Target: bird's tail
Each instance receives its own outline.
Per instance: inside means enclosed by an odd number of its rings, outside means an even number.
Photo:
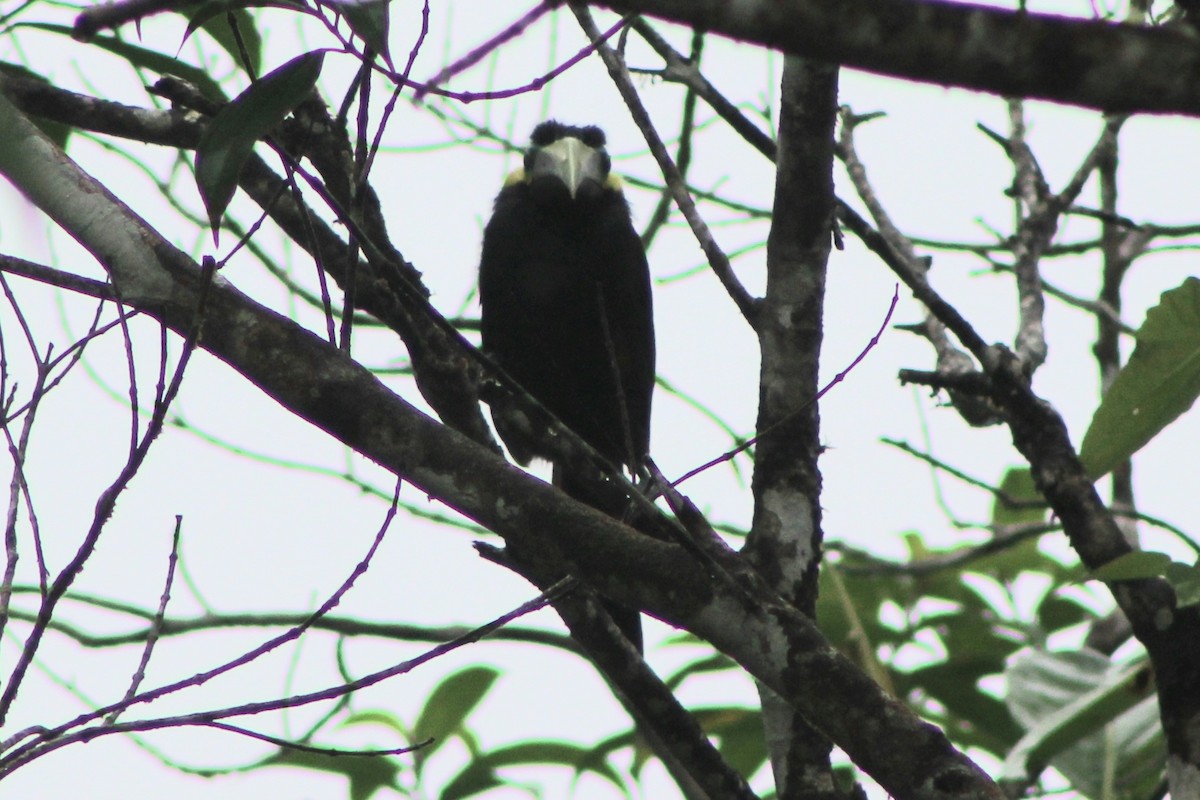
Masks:
[[[617,520],[625,521],[629,505],[628,500],[619,492],[605,493],[603,497],[589,488],[567,469],[561,469],[555,466],[553,479],[554,484],[571,497]],[[609,615],[630,643],[634,645],[639,652],[643,652],[643,639],[640,611],[605,598],[604,606]]]

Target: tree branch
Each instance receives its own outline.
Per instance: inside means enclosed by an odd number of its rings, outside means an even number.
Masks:
[[[759,433],[753,482],[755,508],[745,553],[774,589],[806,614],[814,615],[821,539],[820,476],[817,461],[821,449],[818,404],[809,400],[818,396],[826,272],[833,233],[833,130],[837,115],[837,67],[789,56],[783,68],[773,219],[767,246],[767,287],[758,333],[761,354],[760,397],[756,428]],[[764,721],[779,798],[817,798],[838,796],[831,773],[829,743],[813,726],[772,691],[760,685]],[[796,407],[801,401],[808,404],[798,413]]]
[[[1200,115],[1200,50],[1185,29],[1151,28],[933,0],[602,0],[598,3],[620,12],[646,14],[818,60],[910,80],[973,89],[998,95],[1036,98],[1116,112],[1143,112]]]

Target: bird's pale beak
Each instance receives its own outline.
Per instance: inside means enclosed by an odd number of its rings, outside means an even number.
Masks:
[[[564,137],[540,149],[536,154],[529,178],[535,182],[553,178],[565,186],[572,200],[602,188],[606,178],[603,171],[603,160],[599,151],[572,137]]]

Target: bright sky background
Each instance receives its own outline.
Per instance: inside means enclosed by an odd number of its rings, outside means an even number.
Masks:
[[[334,478],[271,467],[226,452],[183,430],[167,430],[115,515],[76,588],[153,608],[159,599],[175,515],[183,515],[182,557],[204,601],[217,612],[312,610],[351,573],[383,519],[387,505]],[[922,391],[898,386],[896,369],[930,367],[930,349],[912,335],[890,330],[864,363],[822,401],[825,535],[902,558],[904,531],[917,530],[944,545],[982,535],[952,532],[937,505],[930,470],[877,441],[882,435],[906,440],[987,481],[1018,460],[1004,429],[971,430]],[[902,230],[916,236],[978,242],[1011,225],[1010,168],[999,148],[974,128],[979,121],[1003,133],[1007,114],[1001,99],[844,71],[840,99],[859,113],[882,110],[889,115],[858,129],[857,142],[876,189]],[[486,147],[442,148],[448,133],[433,116],[400,102],[374,175],[397,246],[423,273],[443,314],[478,313],[472,293],[482,225],[499,184],[519,161]],[[496,664],[505,672],[471,722],[487,748],[543,737],[591,745],[628,724],[588,666],[575,657],[525,646],[483,643],[362,694],[356,707],[390,709],[410,724],[429,691],[450,671],[474,663]],[[35,430],[29,473],[49,562],[61,566],[87,528],[96,497],[124,459],[130,413],[99,386],[124,394],[127,378],[120,337],[110,336],[90,347],[86,365],[50,396]],[[758,363],[754,339],[710,273],[671,280],[703,260],[687,229],[673,223],[652,248],[660,375],[713,408],[740,433],[751,433],[755,413]],[[400,515],[372,566],[335,613],[434,624],[483,624],[533,596],[528,584],[476,557],[469,534]],[[45,757],[7,779],[0,797],[345,798],[345,781],[318,774],[276,769],[204,780],[166,769],[128,740],[110,737]],[[284,411],[228,368],[197,353],[175,411],[197,429],[258,454],[355,473],[389,491],[389,478]],[[488,103],[442,106],[522,142],[544,116],[605,127],[617,172],[655,181],[655,167],[598,59],[590,57],[538,94]],[[1200,180],[1196,121],[1149,117],[1130,121],[1122,136],[1122,213],[1165,224],[1195,223]],[[823,372],[830,378],[850,363],[882,323],[896,280],[849,235],[830,263]],[[334,638],[319,634],[219,683],[157,704],[160,715],[322,687],[333,681]],[[1078,443],[1095,404],[1094,326],[1085,314],[1051,301],[1046,315],[1051,352],[1034,388],[1063,412]],[[1192,414],[1174,425],[1136,459],[1138,499],[1142,509],[1194,531],[1200,523],[1189,477],[1200,424]],[[0,38],[0,59],[21,60],[68,87],[145,106],[140,82],[121,61],[51,37],[25,32],[23,54]],[[475,91],[523,85],[578,49],[580,36],[566,12],[544,20],[491,60],[455,79],[452,88]],[[716,122],[699,136],[691,183],[756,207],[770,208],[773,187],[771,166]],[[978,274],[984,265],[969,256],[936,255],[933,283],[991,340],[1012,341],[1015,303],[1011,279]],[[175,243],[195,254],[212,253],[211,240],[179,225],[146,178],[129,160],[76,136],[69,152]],[[508,3],[438,3],[432,10],[429,39],[411,74],[420,81],[491,36],[517,13]],[[655,401],[652,453],[667,476],[678,475],[729,448],[728,438],[696,412],[661,391]],[[0,246],[6,252],[99,276],[99,268],[6,185],[0,188]],[[1096,113],[1029,105],[1030,141],[1053,187],[1061,187],[1092,144],[1102,125]],[[137,649],[85,651],[51,634],[40,658],[63,682],[100,703],[121,695],[138,657]],[[776,98],[781,58],[712,37],[703,56],[707,76],[735,102],[760,105]],[[164,641],[152,665],[147,686],[186,676],[267,639],[265,631],[220,632]],[[156,733],[151,744],[172,759],[197,768],[247,765],[271,748],[223,732]],[[1135,326],[1160,293],[1195,272],[1193,253],[1156,254],[1139,262],[1127,284],[1125,319]],[[716,469],[683,486],[716,523],[749,524],[750,492],[728,469]],[[8,730],[68,719],[87,707],[40,672],[27,683]],[[23,306],[41,332],[84,329],[91,306],[13,278]],[[417,654],[425,647],[351,640],[344,649],[349,668],[358,675]],[[725,676],[686,683],[684,700],[703,704],[756,702],[750,683]],[[664,137],[677,132],[681,87],[644,78],[641,91]],[[244,259],[227,267],[223,276],[265,303],[287,309],[281,288]],[[1045,263],[1045,279],[1071,291],[1095,294],[1095,264],[1065,259]],[[701,206],[727,253],[765,239],[766,224],[722,224],[729,214]],[[371,366],[395,365],[404,354],[393,334],[360,331],[354,354]],[[986,521],[990,499],[942,479],[950,509],[962,520]],[[266,64],[273,68],[299,51],[293,18],[274,15]],[[395,3],[392,14],[394,56],[403,61],[420,20],[414,3]],[[326,731],[322,743],[345,746],[399,746],[383,728]],[[185,28],[182,18],[161,17],[144,24],[144,42],[173,53]],[[697,653],[653,644],[668,631],[655,623],[648,655],[665,675]],[[125,630],[131,623],[71,605],[67,618],[93,631]],[[303,731],[320,712],[305,708],[289,715],[287,729],[261,719],[248,724],[281,736]],[[761,290],[764,248],[736,260],[737,272],[756,293]],[[322,87],[339,98],[353,62],[327,57]],[[434,758],[431,788],[463,766],[456,744]],[[200,614],[202,604],[178,581],[170,614]],[[644,225],[658,196],[629,188],[635,221]],[[145,379],[153,378],[155,331],[140,324]],[[10,361],[21,349],[10,307],[0,309]],[[1059,234],[1062,241],[1095,236],[1096,225],[1072,219]],[[915,322],[921,312],[903,291],[894,323]],[[1184,555],[1176,542],[1152,531],[1145,546]],[[174,153],[154,148],[150,156],[160,177],[167,175]],[[632,64],[659,64],[631,34]],[[570,774],[552,776],[548,797],[566,796]],[[0,645],[0,664],[11,664],[17,647],[11,636]],[[420,402],[410,381],[389,379],[409,401]],[[612,796],[588,778],[578,797]],[[669,797],[659,776],[650,781],[646,797]],[[312,265],[295,257],[293,269],[312,285]],[[544,612],[525,621],[558,627],[552,614]],[[852,201],[852,188],[839,172],[837,192]],[[302,309],[304,323],[322,331],[317,315]],[[405,486],[404,500],[425,505],[425,498]],[[673,41],[686,51],[687,32],[675,29]],[[557,56],[546,54],[556,24]],[[309,31],[304,47],[326,44]],[[28,581],[33,558],[20,562]]]

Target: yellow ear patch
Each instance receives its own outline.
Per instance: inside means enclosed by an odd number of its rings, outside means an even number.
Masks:
[[[618,174],[610,172],[605,181],[605,188],[618,192],[623,192],[623,181]]]
[[[517,185],[521,183],[527,182],[528,178],[523,168],[518,168],[518,169],[509,174],[504,182],[503,187],[506,188]]]

